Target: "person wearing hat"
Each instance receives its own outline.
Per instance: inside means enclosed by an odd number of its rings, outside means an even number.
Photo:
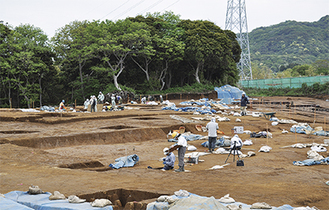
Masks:
[[[245,93],[242,93],[241,102],[241,115],[244,116],[246,115],[246,111],[247,105],[249,102],[248,98],[246,97]]]
[[[65,102],[65,100],[63,100],[60,102],[59,109],[60,111],[64,111],[62,110],[66,111],[66,108],[64,104]]]
[[[170,170],[174,168],[175,159],[175,155],[171,152],[169,152],[169,148],[165,148],[163,149],[164,155],[166,155],[165,159],[164,157],[163,159],[164,163],[163,161],[164,167],[161,169],[164,170]]]
[[[98,96],[98,100],[100,104],[103,104],[104,100],[104,94],[100,91]]]
[[[186,150],[187,145],[187,141],[185,137],[180,134],[176,132],[173,132],[172,135],[173,138],[178,140],[177,144],[176,144],[169,149],[169,152],[171,152],[178,148],[178,158],[179,164],[178,162],[179,169],[176,169],[175,172],[181,172],[185,171],[184,168],[184,158]]]

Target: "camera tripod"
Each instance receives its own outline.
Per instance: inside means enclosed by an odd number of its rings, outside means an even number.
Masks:
[[[239,152],[236,150],[240,150],[242,148],[240,147],[236,147],[236,142],[234,142],[234,144],[232,148],[230,148],[228,156],[226,160],[225,159],[225,163],[226,163],[228,159],[232,152],[232,149],[234,151],[233,154],[233,162],[235,162],[235,155],[237,155],[240,160]]]

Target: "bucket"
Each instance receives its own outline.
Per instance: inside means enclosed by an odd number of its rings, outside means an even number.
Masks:
[[[195,157],[188,157],[188,163],[191,163],[198,164],[198,162],[199,156]]]

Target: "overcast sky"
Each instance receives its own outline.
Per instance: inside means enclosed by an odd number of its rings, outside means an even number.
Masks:
[[[15,27],[21,24],[30,24],[40,28],[50,37],[54,36],[56,30],[75,20],[103,20],[107,19],[112,20],[124,19],[127,17],[134,17],[140,14],[144,15],[148,12],[152,13],[156,12],[173,11],[176,15],[180,15],[181,19],[200,20],[208,20],[213,22],[220,27],[225,29],[225,24],[227,5],[227,0],[0,0],[0,19],[12,26]],[[312,22],[317,21],[322,17],[329,14],[329,0],[245,0],[246,4],[248,28],[249,32],[256,28],[263,26],[268,26],[289,20],[303,21]]]

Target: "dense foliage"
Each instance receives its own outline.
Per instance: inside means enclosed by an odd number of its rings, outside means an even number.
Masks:
[[[109,20],[101,21],[74,21],[57,30],[55,35],[50,41],[42,30],[31,25],[23,25],[13,28],[0,24],[0,42],[1,76],[0,106],[9,107],[11,102],[13,107],[30,107],[33,101],[35,106],[46,104],[57,104],[63,99],[70,103],[76,100],[80,104],[91,95],[97,95],[100,90],[105,93],[117,90],[128,90],[137,93],[147,93],[159,91],[173,90],[183,86],[187,89],[194,86],[202,89],[216,85],[229,84],[234,85],[239,79],[236,63],[239,59],[241,51],[234,33],[230,31],[224,31],[210,21],[200,21],[182,20],[170,11],[162,14],[157,13],[128,18],[114,22]]]
[[[249,33],[251,57],[251,61],[253,62],[255,67],[266,68],[270,69],[274,74],[285,71],[287,69],[291,69],[297,65],[311,64],[320,60],[324,60],[324,62],[329,62],[329,15],[322,17],[319,21],[313,22],[304,22],[288,21],[275,25],[267,27],[262,27],[255,29]],[[326,72],[320,72],[323,74],[329,74],[329,70],[328,67]]]

